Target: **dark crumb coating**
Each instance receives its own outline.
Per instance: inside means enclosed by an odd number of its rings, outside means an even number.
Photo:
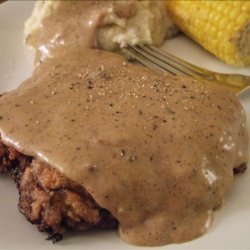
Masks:
[[[247,168],[247,164],[245,163],[242,164],[238,167],[233,169],[234,176],[235,175],[240,173],[244,173],[245,172]]]
[[[26,217],[28,221],[38,226],[39,231],[48,233],[48,238],[55,242],[62,239],[64,232],[69,229],[73,229],[79,231],[84,231],[96,228],[117,228],[117,221],[107,210],[100,208],[89,194],[83,187],[67,178],[54,169],[43,163],[22,154],[10,147],[6,146],[0,141],[0,173],[8,173],[15,181],[19,191],[19,209]]]

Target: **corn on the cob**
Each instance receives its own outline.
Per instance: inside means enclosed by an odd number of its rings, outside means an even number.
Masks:
[[[185,33],[209,51],[219,58],[230,64],[237,66],[246,66],[250,65],[250,1],[195,1],[186,1],[180,0],[178,1],[167,1],[166,4],[169,14],[183,32]]]

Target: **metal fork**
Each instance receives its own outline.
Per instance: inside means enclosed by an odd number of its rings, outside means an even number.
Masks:
[[[239,93],[246,89],[246,88],[250,87],[250,76],[248,76],[237,74],[225,74],[213,72],[196,66],[187,62],[153,46],[129,46],[123,49],[123,53],[130,59],[134,59],[147,67],[158,71],[167,72],[174,75],[180,75],[180,74],[196,78],[197,79],[204,79],[224,86],[229,88],[235,93]]]

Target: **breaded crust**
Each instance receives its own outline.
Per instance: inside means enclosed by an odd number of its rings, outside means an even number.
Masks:
[[[28,221],[38,226],[39,231],[45,232],[49,235],[48,239],[52,239],[54,243],[62,238],[64,232],[69,229],[84,231],[95,228],[117,228],[117,220],[106,210],[98,206],[98,205],[84,188],[80,185],[70,180],[56,170],[45,164],[31,157],[23,155],[14,149],[6,146],[0,142],[0,173],[7,173],[12,176],[16,183],[19,191],[19,209],[26,217]]]

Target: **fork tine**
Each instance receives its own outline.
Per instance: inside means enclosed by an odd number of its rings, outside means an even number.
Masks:
[[[131,56],[133,57],[140,62],[145,65],[145,61],[150,64],[155,66],[159,71],[167,72],[172,74],[175,75],[181,74],[185,74],[178,69],[172,65],[159,59],[159,58],[154,57],[148,53],[139,48],[133,46],[129,46],[128,48],[133,55]],[[137,58],[135,56],[136,54]]]
[[[191,71],[186,69],[186,68],[179,64],[171,60],[170,60],[164,55],[160,53],[156,52],[149,47],[151,46],[137,46],[138,49],[143,53],[147,54],[148,56],[152,56],[152,60],[156,61],[157,60],[158,60],[165,64],[170,65],[176,69],[177,69],[179,73],[189,76],[197,76]]]
[[[153,65],[158,66],[161,71],[166,71],[171,73],[175,75],[180,74],[189,76],[197,78],[208,78],[207,76],[200,73],[182,65],[182,64],[178,63],[162,54],[160,50],[158,51],[151,49],[151,47],[147,46],[129,46],[130,50],[135,54],[140,56],[140,58],[137,57],[136,60],[141,59],[141,61],[139,61],[145,65],[145,60],[150,61],[151,65]]]
[[[125,53],[125,56],[129,56],[128,57],[136,60],[145,66],[151,69],[153,69],[157,71],[166,71],[164,70],[154,63],[153,63],[150,61],[146,59],[140,55],[136,53],[133,49],[129,48],[123,48],[123,52]],[[170,71],[167,71],[172,74],[174,74]]]
[[[183,60],[169,53],[154,46],[145,46],[149,52],[150,50],[152,54],[154,52],[158,55],[156,56],[160,56],[174,63],[192,72],[197,75],[197,73],[200,77],[204,78],[207,78],[209,81],[211,78],[211,73],[206,70],[194,65]]]

